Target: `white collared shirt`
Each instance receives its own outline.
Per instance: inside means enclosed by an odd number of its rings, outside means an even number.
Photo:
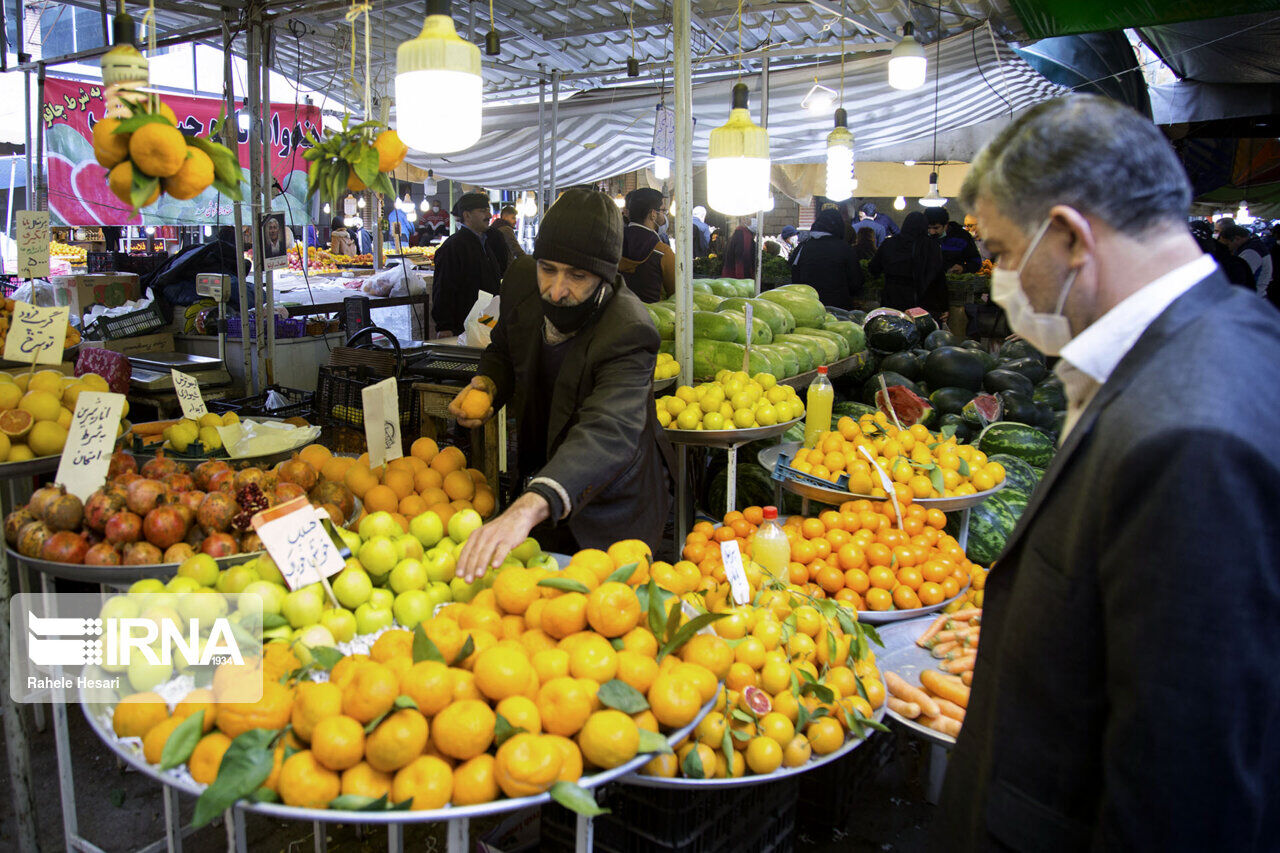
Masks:
[[[1178,298],[1218,268],[1210,255],[1202,255],[1144,286],[1118,304],[1064,346],[1056,371],[1064,383],[1068,401],[1067,415],[1060,442],[1064,441],[1097,391],[1152,323]]]

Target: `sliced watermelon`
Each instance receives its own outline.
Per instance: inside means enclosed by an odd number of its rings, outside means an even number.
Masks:
[[[974,429],[981,429],[991,422],[1000,421],[1003,409],[1001,401],[997,396],[989,394],[980,394],[964,405],[961,411],[961,415],[966,423]]]
[[[898,423],[905,428],[919,423],[928,426],[933,420],[934,410],[929,401],[903,386],[895,385],[876,393],[876,403],[878,408],[893,420],[895,416]]]

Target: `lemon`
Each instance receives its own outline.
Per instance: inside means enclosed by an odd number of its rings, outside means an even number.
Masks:
[[[199,418],[198,422],[198,426],[202,428],[209,427],[214,427],[223,425],[221,417],[215,413],[207,413]]]
[[[700,408],[696,406],[689,406],[680,412],[676,419],[677,428],[688,430],[695,430],[700,428],[702,417],[702,412]]]
[[[15,380],[13,375],[8,373],[0,372],[0,383],[7,384],[12,384]]]
[[[19,408],[32,414],[36,421],[56,421],[61,410],[61,398],[46,390],[37,390],[33,389],[24,395],[19,404]]]
[[[725,416],[717,411],[707,413],[702,419],[703,428],[707,430],[720,430],[725,428]]]
[[[672,417],[669,412],[664,409],[660,409],[657,413],[658,420],[662,428],[667,428],[670,424],[672,420]]]
[[[129,404],[127,399],[123,400],[123,405],[121,413],[121,418],[123,419],[127,417],[129,412]]]
[[[101,392],[107,392],[110,390],[108,382],[102,376],[92,373],[87,373],[79,377],[79,381],[88,386],[90,390]]]
[[[54,420],[40,421],[35,424],[28,436],[28,445],[33,453],[38,456],[48,456],[61,453],[67,440],[67,430]]]
[[[63,406],[56,421],[61,426],[66,430],[69,430],[73,417],[73,412],[69,409]]]
[[[0,411],[7,411],[17,408],[23,394],[21,389],[11,381],[9,382],[0,383]]]
[[[223,446],[221,438],[216,429],[210,426],[205,426],[200,429],[198,435],[199,441],[204,447],[206,451],[210,451],[219,449]]]
[[[221,420],[221,426],[227,426],[241,422],[237,413],[229,411],[223,414]]]
[[[0,462],[8,461],[11,447],[10,441],[8,437],[2,433],[0,433]]]
[[[67,385],[62,392],[62,402],[64,406],[74,411],[80,393],[85,390],[89,390],[87,385],[83,382],[78,380]]]
[[[32,375],[28,385],[28,391],[47,391],[61,397],[64,377],[60,372],[52,370],[42,370]]]
[[[11,462],[26,461],[34,458],[34,454],[26,444],[13,444],[10,448],[8,454],[7,461]]]

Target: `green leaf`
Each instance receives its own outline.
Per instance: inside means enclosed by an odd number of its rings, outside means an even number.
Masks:
[[[746,723],[755,723],[755,717],[740,708],[733,708],[732,715],[733,718]]]
[[[684,612],[683,607],[678,601],[675,607],[670,608],[664,634],[664,641],[669,642],[673,639],[684,617]]]
[[[698,754],[697,746],[689,751],[681,765],[681,770],[686,778],[699,779],[703,779],[707,778],[705,769]]]
[[[264,630],[271,630],[288,624],[287,620],[279,614],[275,613],[264,613],[262,617],[262,626]]]
[[[953,437],[957,430],[957,426],[954,424],[948,424],[941,429],[940,433],[944,438],[944,440]],[[982,417],[979,411],[979,417]]]
[[[500,746],[511,737],[517,734],[527,732],[525,728],[513,726],[502,714],[496,714],[495,727],[495,746]]]
[[[869,696],[866,690],[861,677],[855,675],[855,686],[860,697],[869,702]]]
[[[753,736],[753,735],[741,730],[731,729],[729,732],[734,739],[743,742],[750,740]]]
[[[366,186],[373,187],[379,175],[378,167],[379,157],[377,149],[370,145],[362,145],[358,150],[355,156],[348,159],[357,176]]]
[[[376,729],[391,712],[389,709],[388,711],[374,718],[363,728],[366,735],[372,734]]]
[[[853,712],[857,720],[861,726],[868,727],[881,732],[889,732],[888,727],[879,722],[865,716],[855,707]]]
[[[941,494],[945,489],[945,482],[941,469],[935,467],[929,474],[929,478],[935,490]]]
[[[335,665],[343,659],[344,655],[335,648],[322,646],[318,646],[309,650],[317,667],[327,672],[332,670]]]
[[[970,476],[971,472],[970,466],[965,459],[958,457],[959,466],[957,473],[964,477]]]
[[[826,637],[828,648],[828,661],[835,661],[838,655],[837,643],[834,636],[834,632],[828,631],[826,633]]]
[[[859,622],[860,631],[874,644],[883,648],[884,644],[876,628],[869,624]]]
[[[386,173],[380,174],[370,188],[377,193],[386,196],[395,196],[395,188],[392,184],[390,178]]]
[[[655,580],[651,578],[644,589],[647,600],[646,605],[650,630],[655,637],[663,637],[666,618],[664,610],[664,603]]]
[[[386,798],[385,793],[382,798],[377,798],[355,794],[345,794],[332,799],[328,804],[328,808],[340,810],[361,811],[369,810],[370,806]]]
[[[625,643],[619,636],[614,638],[609,641],[615,651],[620,651],[625,649]]]
[[[552,577],[546,578],[538,582],[538,587],[545,587],[559,590],[567,592],[575,592],[587,595],[590,591],[586,585],[581,582],[571,578],[561,577]]]
[[[620,567],[607,577],[605,582],[617,582],[624,583],[628,582],[638,567],[638,562],[634,562]]]
[[[434,643],[426,634],[420,622],[413,630],[412,660],[416,663],[426,660],[445,663],[442,654]]]
[[[725,757],[727,764],[732,761],[732,753],[734,752],[733,743],[733,739],[731,735],[731,729],[726,725],[722,739],[721,746],[722,753]]]
[[[646,729],[639,729],[639,738],[638,754],[669,754],[673,751],[667,739],[662,734]]]
[[[393,704],[394,709],[408,709],[419,710],[419,707],[414,699],[409,696],[403,694],[396,697]]]
[[[650,707],[644,695],[624,681],[618,679],[614,679],[600,686],[597,693],[599,700],[604,706],[618,710],[628,714],[635,714],[646,710]]]
[[[143,175],[140,171],[135,169],[132,173],[133,179],[130,195],[130,201],[134,208],[142,208],[148,200],[159,186],[159,179]]]
[[[279,803],[279,795],[273,790],[264,786],[260,786],[247,797],[251,802],[258,803]]]
[[[475,650],[475,644],[472,637],[469,633],[452,665],[453,666],[460,666],[462,662],[466,660]]]
[[[609,813],[608,809],[601,808],[596,802],[592,794],[575,783],[563,781],[558,781],[550,788],[550,795],[553,800],[569,810],[586,817],[593,817]]]
[[[160,765],[160,770],[167,770],[187,761],[201,737],[205,713],[204,709],[190,715],[171,732],[163,747]]]
[[[142,112],[134,115],[129,118],[124,120],[114,129],[113,134],[132,133],[147,124],[154,123],[158,123],[169,124],[168,118],[157,113]]]
[[[810,682],[800,687],[800,695],[814,695],[820,702],[829,703],[833,702],[835,697],[831,688],[816,682]]]
[[[238,800],[249,795],[259,788],[270,775],[274,762],[273,752],[266,747],[278,733],[263,729],[254,729],[240,735],[234,739],[223,756],[215,779],[198,798],[192,818],[192,827],[202,827],[221,814]]]
[[[683,625],[667,643],[660,650],[657,658],[659,662],[667,655],[679,649],[702,628],[731,614],[725,612],[705,613],[699,615]]]

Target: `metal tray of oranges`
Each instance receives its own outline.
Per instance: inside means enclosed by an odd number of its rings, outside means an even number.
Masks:
[[[898,609],[883,611],[864,609],[858,610],[858,621],[872,625],[888,624],[930,615],[936,613],[964,596],[970,587],[967,582],[956,595],[936,604],[908,609]]]
[[[797,418],[769,426],[740,429],[708,430],[689,430],[666,428],[662,431],[672,443],[696,446],[727,448],[731,446],[780,436],[804,418]]]

